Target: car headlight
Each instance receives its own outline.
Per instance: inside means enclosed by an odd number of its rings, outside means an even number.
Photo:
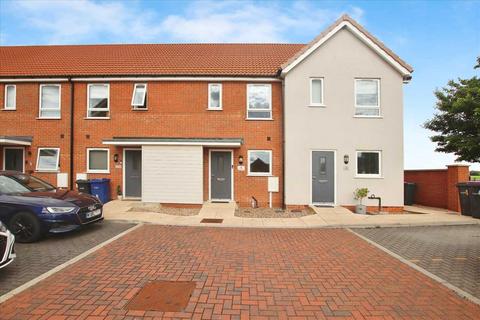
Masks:
[[[49,213],[58,213],[56,214],[68,213],[73,212],[75,209],[75,207],[45,207],[44,210],[45,210]]]

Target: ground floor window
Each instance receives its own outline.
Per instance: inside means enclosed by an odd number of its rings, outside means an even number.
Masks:
[[[356,173],[358,177],[381,177],[381,151],[356,151],[357,167],[357,171]]]
[[[248,171],[249,175],[256,176],[264,176],[272,174],[272,151],[268,150],[248,150]]]
[[[109,173],[109,149],[93,148],[89,148],[91,149],[87,149],[87,172],[92,173]]]
[[[59,163],[59,159],[60,149],[58,148],[39,148],[38,150],[37,161],[37,167],[36,167],[38,171],[58,171]]]

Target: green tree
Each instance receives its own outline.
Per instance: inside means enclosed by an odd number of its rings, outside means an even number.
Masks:
[[[480,162],[480,78],[475,76],[470,79],[458,79],[458,81],[449,81],[447,86],[435,92],[437,100],[436,106],[437,112],[432,119],[425,123],[424,127],[438,134],[431,136],[431,140],[437,144],[436,152],[452,153],[457,156],[457,161]],[[480,68],[480,57],[476,59],[478,64],[475,68]]]

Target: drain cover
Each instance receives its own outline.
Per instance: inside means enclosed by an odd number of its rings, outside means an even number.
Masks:
[[[176,312],[183,311],[187,306],[192,293],[195,288],[195,282],[183,281],[155,281],[147,284],[139,291],[135,297],[130,300],[125,309],[132,310],[152,311],[169,312]]]
[[[209,218],[205,218],[201,220],[200,223],[222,223],[223,221],[223,219]]]

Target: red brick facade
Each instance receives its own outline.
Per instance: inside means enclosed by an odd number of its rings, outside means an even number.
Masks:
[[[227,81],[222,83],[223,111],[207,111],[208,93],[208,82],[198,81],[156,81],[148,83],[147,103],[148,111],[133,111],[131,104],[134,82],[110,82],[110,119],[100,120],[87,119],[87,82],[74,82],[74,165],[73,178],[78,173],[86,173],[87,148],[109,148],[102,144],[102,140],[114,137],[165,137],[188,138],[243,138],[243,145],[239,148],[234,149],[234,199],[242,206],[248,206],[253,195],[262,207],[268,205],[267,177],[253,177],[247,175],[248,169],[241,171],[237,170],[239,156],[243,156],[245,168],[248,164],[247,150],[272,150],[272,174],[280,178],[280,186],[282,186],[283,151],[282,146],[282,90],[280,82],[272,82],[272,109],[273,121],[246,120],[246,87],[248,82],[240,82]],[[61,82],[61,120],[46,120],[38,119],[39,107],[39,83],[16,83],[16,111],[0,111],[0,135],[13,136],[33,136],[32,146],[26,147],[26,172],[35,172],[38,147],[60,147],[60,172],[70,173],[70,100],[71,88],[69,82]],[[111,194],[115,197],[117,185],[122,186],[122,155],[124,150],[120,147],[110,146],[110,174],[88,174],[89,178],[111,178]],[[208,148],[204,148],[204,199],[208,201]],[[277,207],[283,205],[282,190],[273,194],[273,205]],[[56,173],[44,173],[36,172],[35,174],[55,184],[56,180]],[[0,87],[0,101],[4,101],[4,83]],[[112,160],[115,154],[120,158],[117,164]]]
[[[445,208],[453,211],[460,212],[460,205],[457,187],[457,183],[462,182],[467,182],[469,179],[469,167],[464,165],[451,165],[446,167],[448,169],[432,170],[405,170],[405,182],[416,182],[416,188],[415,203],[422,205],[441,208]]]

